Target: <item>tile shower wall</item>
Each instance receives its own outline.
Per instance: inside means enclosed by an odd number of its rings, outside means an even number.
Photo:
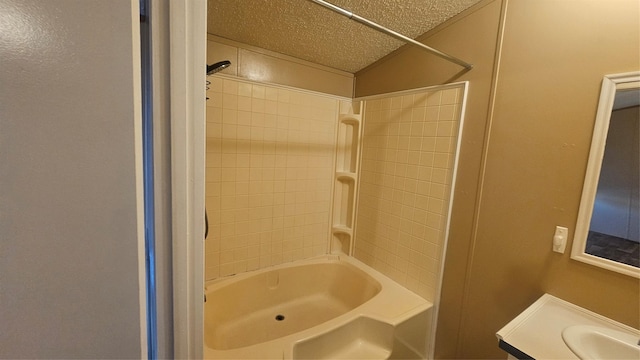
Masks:
[[[366,101],[361,174],[356,226],[355,257],[390,277],[402,285],[433,302],[443,254],[445,231],[450,196],[463,90],[461,86],[438,91],[423,92]]]
[[[318,94],[215,76],[211,76],[208,94],[207,111],[206,204],[210,228],[206,242],[205,277],[209,279],[323,254],[327,251],[333,167],[339,99]]]

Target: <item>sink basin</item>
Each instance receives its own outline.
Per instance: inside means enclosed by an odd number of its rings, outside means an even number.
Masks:
[[[567,346],[581,359],[631,359],[636,360],[640,359],[640,347],[638,344],[640,337],[627,333],[603,327],[582,325],[576,325],[565,328],[562,332],[562,337]]]

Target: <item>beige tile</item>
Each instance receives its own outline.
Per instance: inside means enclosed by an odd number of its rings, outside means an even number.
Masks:
[[[238,87],[239,82],[234,80],[228,79],[223,79],[223,83],[222,90],[223,94],[238,95]]]
[[[223,89],[223,79],[218,77],[207,77],[207,79],[210,83],[209,86],[209,90],[213,92],[222,93]]]
[[[237,99],[237,110],[242,111],[251,111],[252,109],[252,100],[250,97],[242,96],[238,96]]]
[[[208,108],[206,112],[206,119],[207,123],[222,123],[222,112],[223,114],[222,108],[221,108],[211,107],[213,108]],[[209,126],[209,124],[206,125]]]
[[[220,92],[215,92],[213,93],[208,91],[206,96],[210,99],[207,100],[207,110],[211,109],[212,108],[221,108],[223,103],[223,94]]]
[[[437,121],[439,120],[440,108],[439,106],[430,106],[426,108],[425,117],[426,121],[430,122]]]
[[[442,105],[455,104],[458,102],[458,94],[460,90],[457,88],[452,88],[454,89],[449,89],[442,91],[441,99],[441,103]]]
[[[427,94],[427,101],[426,105],[429,106],[439,106],[440,104],[440,100],[442,96],[442,91],[434,91],[436,92],[431,92]]]
[[[247,97],[251,97],[252,95],[252,84],[247,82],[240,82],[238,83],[238,87],[237,94],[240,96]]]
[[[264,86],[258,85],[253,85],[252,92],[252,97],[256,99],[265,99],[266,91]]]
[[[223,94],[222,103],[222,107],[225,109],[234,110],[238,110],[238,96],[234,94],[224,93]]]
[[[367,123],[364,142],[358,217],[356,248],[357,257],[428,299],[432,299],[435,287],[435,273],[439,269],[438,252],[444,240],[442,230],[448,209],[447,194],[450,182],[453,153],[457,128],[456,109],[458,98],[458,89],[450,89],[445,91],[416,94],[409,96],[378,99],[372,107],[367,103],[365,118]],[[383,219],[378,223],[370,223],[370,219]],[[376,123],[372,128],[369,120]],[[411,114],[408,118],[401,114]],[[396,111],[399,105],[402,111]]]
[[[328,236],[328,223],[333,160],[334,156],[337,100],[294,90],[228,79],[217,79],[210,93],[219,94],[217,106],[208,106],[207,153],[207,207],[211,214],[217,214],[219,249],[216,262],[207,258],[206,278],[228,275],[241,271],[252,270],[325,252]],[[308,144],[323,144],[318,149]]]

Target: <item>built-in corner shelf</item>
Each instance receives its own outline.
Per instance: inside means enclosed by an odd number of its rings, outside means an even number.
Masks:
[[[353,235],[353,232],[351,228],[344,226],[337,225],[332,227],[332,231],[334,235],[344,235],[349,236],[349,237]]]
[[[336,179],[340,181],[348,182],[349,181],[355,181],[356,179],[356,173],[354,172],[336,172]]]
[[[340,107],[340,113],[338,117],[338,130],[334,192],[333,197],[333,207],[331,253],[340,253],[353,254],[354,223],[358,177],[360,143],[362,128],[361,102],[341,102]]]

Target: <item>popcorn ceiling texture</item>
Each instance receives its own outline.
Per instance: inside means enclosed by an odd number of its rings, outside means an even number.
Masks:
[[[403,42],[360,24],[328,9],[306,0],[208,0],[208,33],[239,42],[255,46],[352,73],[369,65],[403,45]],[[419,36],[478,2],[480,0],[330,0],[329,2],[411,38],[415,38]]]

